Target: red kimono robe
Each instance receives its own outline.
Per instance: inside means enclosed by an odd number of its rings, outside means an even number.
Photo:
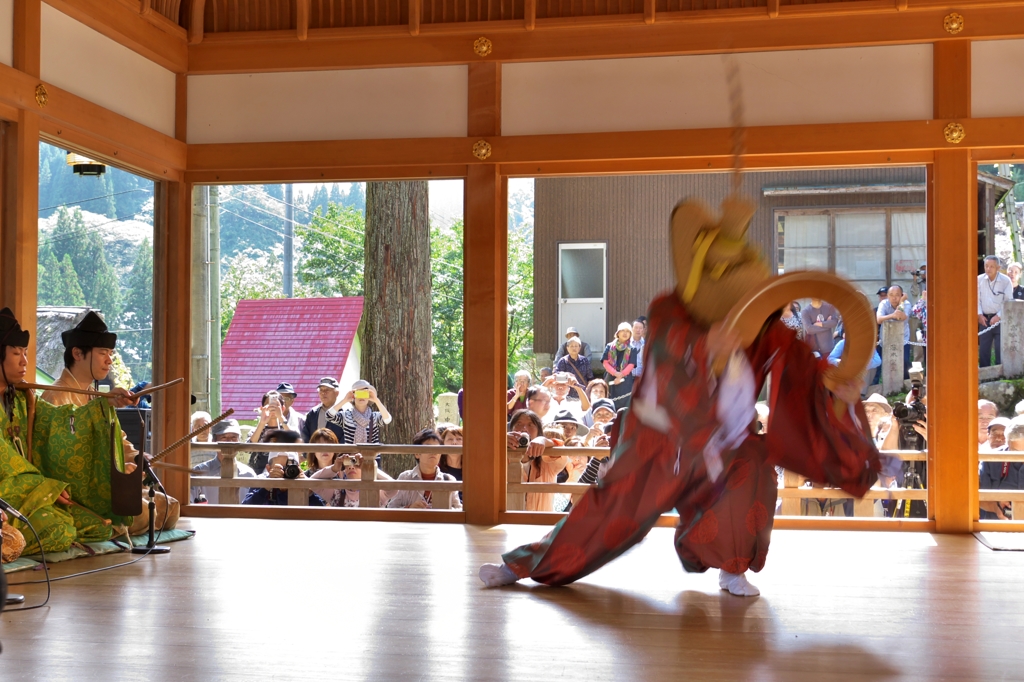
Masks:
[[[878,453],[866,430],[867,419],[859,403],[852,408],[836,401],[821,381],[828,362],[816,359],[808,347],[778,320],[772,321],[746,353],[754,378],[755,396],[771,373],[770,418],[768,435],[747,434],[738,445],[708,456],[708,446],[722,425],[717,413],[719,383],[710,370],[706,329],[692,321],[673,291],[654,300],[649,313],[650,331],[646,346],[645,371],[634,388],[633,407],[618,419],[613,436],[611,464],[602,480],[540,541],[507,552],[502,558],[517,576],[552,585],[568,584],[590,573],[633,546],[647,534],[661,514],[675,508],[680,517],[675,537],[676,549],[686,571],[702,572],[713,566],[734,573],[762,569],[767,554],[777,495],[776,464],[817,482],[837,486],[860,498],[875,481],[879,467]]]

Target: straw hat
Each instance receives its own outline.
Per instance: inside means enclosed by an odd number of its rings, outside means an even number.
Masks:
[[[747,231],[755,209],[751,202],[735,195],[723,200],[721,217],[713,216],[702,203],[692,200],[685,201],[676,206],[671,217],[671,238],[678,295],[693,318],[701,324],[708,325],[724,319],[735,303],[758,284],[769,277],[769,272],[759,253],[747,244]]]

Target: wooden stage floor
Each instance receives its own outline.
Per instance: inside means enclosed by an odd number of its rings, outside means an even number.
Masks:
[[[464,680],[997,680],[1024,679],[1024,552],[991,552],[972,537],[901,533],[776,531],[766,569],[754,578],[763,596],[745,600],[719,592],[716,573],[685,575],[674,556],[670,529],[656,529],[639,547],[572,588],[548,588],[528,582],[506,589],[484,590],[476,577],[477,567],[515,544],[538,538],[546,529],[520,526],[485,528],[397,523],[189,519],[181,525],[199,530],[195,539],[172,544],[171,555],[150,556],[135,565],[55,584],[49,608],[0,616],[0,681],[41,681]],[[52,573],[61,575],[127,560],[121,555],[79,560],[55,566]],[[43,587],[21,588],[32,604],[43,598]],[[24,572],[10,576],[16,582],[40,574]]]

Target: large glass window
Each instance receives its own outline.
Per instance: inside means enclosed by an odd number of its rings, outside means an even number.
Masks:
[[[154,183],[149,179],[92,160],[82,155],[40,142],[39,186],[37,368],[39,381],[48,382],[60,375],[64,367],[61,333],[74,326],[87,310],[95,310],[103,317],[109,329],[117,334],[117,357],[107,382],[127,388],[152,379],[153,259],[153,211]]]
[[[775,210],[779,272],[806,269],[817,269],[833,272],[853,282],[872,298],[880,288],[898,283],[914,301],[920,292],[915,274],[926,260],[926,214],[922,207],[905,209],[883,208],[837,208],[806,210]]]

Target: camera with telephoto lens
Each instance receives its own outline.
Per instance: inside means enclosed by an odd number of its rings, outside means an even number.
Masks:
[[[927,415],[926,406],[921,399],[922,377],[920,372],[911,372],[911,382],[912,388],[905,402],[896,402],[893,406],[893,415],[897,419],[899,427],[899,449],[925,450],[925,439],[913,428],[917,422],[926,420]]]
[[[289,480],[297,479],[302,473],[299,465],[292,462],[289,462],[284,466],[283,473],[285,479],[291,479]]]

